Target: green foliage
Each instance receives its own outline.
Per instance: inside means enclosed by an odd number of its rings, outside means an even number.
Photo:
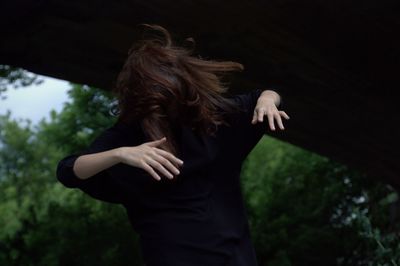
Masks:
[[[131,228],[125,210],[122,206],[99,202],[89,197],[79,190],[67,189],[57,181],[55,173],[57,163],[63,156],[83,149],[106,127],[112,124],[115,118],[108,114],[108,105],[112,99],[109,94],[87,86],[73,85],[69,92],[72,102],[65,105],[61,113],[51,112],[51,119],[48,123],[43,119],[35,129],[30,128],[30,123],[24,127],[16,121],[11,121],[9,113],[0,117],[0,192],[0,265],[142,265],[138,244],[138,237]]]
[[[255,244],[260,265],[397,265],[392,263],[399,260],[399,226],[385,218],[389,216],[389,207],[393,208],[398,201],[397,193],[389,186],[347,167],[329,159],[276,140],[265,135],[246,160],[242,170],[243,185],[245,192],[253,238]],[[381,233],[374,233],[374,240],[380,239],[374,245],[368,244],[369,240],[361,225],[374,222]],[[385,230],[390,223],[392,232]],[[371,217],[364,216],[366,212],[371,212]],[[363,215],[355,210],[363,210]]]
[[[7,65],[0,65],[0,95],[2,100],[6,99],[6,96],[2,95],[7,91],[7,87],[12,86],[14,89],[20,87],[25,87],[33,84],[37,85],[41,84],[44,80],[39,79],[37,75],[31,73],[23,69],[14,67]]]
[[[400,235],[398,232],[390,230],[388,232],[384,232],[378,227],[373,227],[371,224],[371,218],[364,212],[357,207],[353,210],[356,216],[356,225],[359,227],[358,232],[364,239],[365,244],[370,251],[367,258],[364,257],[365,265],[389,265],[396,266],[400,264]],[[387,195],[387,197],[380,201],[380,205],[384,208],[389,204],[398,200],[398,195],[395,191]]]

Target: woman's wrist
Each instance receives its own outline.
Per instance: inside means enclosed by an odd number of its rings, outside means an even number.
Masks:
[[[276,105],[274,106],[279,106],[280,102],[280,95],[276,92],[272,90],[270,90],[266,89],[268,90],[263,90],[258,100],[259,101],[268,102],[272,102]]]
[[[123,162],[123,148],[125,147],[118,147],[120,148],[115,148],[110,151],[111,152],[111,156],[114,163],[115,161],[115,164]]]

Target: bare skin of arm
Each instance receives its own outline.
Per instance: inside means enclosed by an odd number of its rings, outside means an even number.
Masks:
[[[78,178],[87,179],[101,171],[106,169],[118,163],[124,163],[132,166],[141,168],[148,172],[151,176],[157,180],[161,180],[161,178],[153,168],[154,168],[170,179],[174,177],[169,171],[173,172],[176,176],[180,173],[178,167],[182,165],[183,161],[168,152],[157,147],[159,145],[166,141],[165,137],[158,140],[147,142],[137,146],[127,147],[121,147],[101,152],[90,154],[80,155],[75,161],[73,168],[74,173]]]
[[[90,154],[80,155],[75,161],[73,168],[73,170],[76,176],[81,179],[86,179],[91,177],[99,172],[108,168],[120,162],[118,154],[118,148],[114,149],[108,150],[107,151]]]

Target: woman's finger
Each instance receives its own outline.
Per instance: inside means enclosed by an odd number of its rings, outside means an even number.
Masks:
[[[163,138],[156,140],[148,142],[145,143],[148,145],[154,147],[159,145],[166,141],[166,137],[163,137]]]
[[[256,123],[258,115],[257,113],[258,113],[256,109],[255,109],[253,113],[253,117],[251,123],[254,124]]]
[[[175,173],[175,175],[178,175],[180,172],[169,160],[162,156],[158,154],[154,154],[155,158],[152,158],[156,160],[164,166],[166,166],[171,171]],[[170,177],[173,178],[173,177],[174,176]]]
[[[285,119],[290,119],[290,117],[286,114],[287,113],[283,111],[279,111],[281,112],[279,113],[283,115]]]
[[[154,159],[153,158],[149,158],[147,162],[148,164],[159,171],[165,175],[163,176],[169,177],[167,178],[172,179],[173,177],[173,176],[170,172],[165,169],[163,165]]]
[[[161,178],[154,170],[151,166],[146,163],[143,163],[141,166],[144,170],[148,172],[153,178],[159,181],[160,179],[161,181]]]
[[[157,152],[171,161],[175,161],[177,163],[175,164],[182,165],[183,163],[184,162],[180,159],[176,157],[172,154],[162,149],[160,149],[156,147],[154,148],[156,152]]]
[[[275,113],[275,115],[277,122],[278,125],[281,130],[284,130],[284,128],[281,117],[279,113]]]
[[[274,122],[274,118],[272,112],[268,112],[267,114],[270,128],[272,129],[270,130],[275,130]]]
[[[257,118],[259,122],[263,122],[263,119],[265,112],[264,108],[260,108],[256,111],[258,111],[257,114]]]

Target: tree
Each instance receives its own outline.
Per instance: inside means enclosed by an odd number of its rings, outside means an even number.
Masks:
[[[30,122],[24,129],[15,121],[11,120],[9,114],[1,117],[0,122],[1,133],[0,138],[1,145],[0,156],[1,167],[0,198],[0,265],[142,265],[142,259],[139,252],[137,235],[132,230],[123,207],[100,202],[89,197],[79,190],[67,189],[57,181],[55,173],[57,162],[67,154],[84,149],[102,130],[116,119],[108,114],[108,106],[111,100],[110,95],[101,90],[85,86],[71,84],[72,88],[69,92],[72,102],[66,104],[62,112],[58,113],[52,110],[51,119],[48,123],[43,119],[35,129],[30,129]]]
[[[6,65],[0,65],[0,96],[1,96],[0,100],[5,100],[7,96],[1,95],[8,90],[6,89],[11,86],[15,89],[15,88],[24,87],[34,84],[39,85],[44,81],[38,78],[38,76],[23,69]]]
[[[373,179],[355,170],[327,158],[277,140],[265,135],[246,160],[243,171],[243,185],[251,218],[252,233],[260,263],[267,266],[285,265],[398,265],[392,262],[400,260],[400,243],[398,219],[389,220],[391,209],[398,199],[398,194],[391,186],[380,182],[378,178]],[[379,231],[374,235],[380,239],[371,239],[371,231]]]

